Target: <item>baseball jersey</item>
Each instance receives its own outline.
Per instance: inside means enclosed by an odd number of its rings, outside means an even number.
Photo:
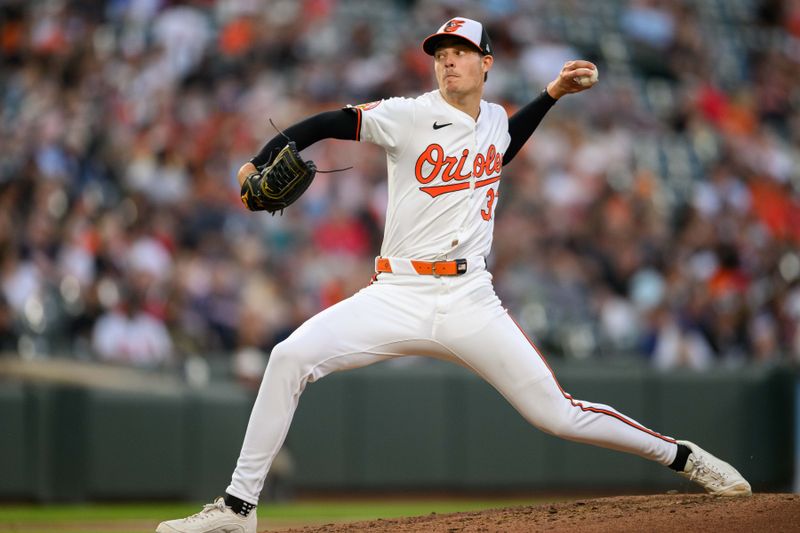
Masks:
[[[491,248],[494,220],[502,169],[502,156],[510,142],[507,114],[501,106],[480,100],[480,113],[477,120],[446,102],[438,89],[413,98],[392,98],[353,107],[359,114],[358,140],[379,145],[386,150],[388,179],[388,204],[381,256],[434,260],[487,256]]]

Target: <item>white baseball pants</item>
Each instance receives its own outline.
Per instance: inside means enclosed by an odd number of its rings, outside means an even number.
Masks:
[[[336,371],[358,368],[394,357],[423,355],[458,363],[474,371],[499,391],[528,422],[547,433],[567,439],[630,453],[667,465],[674,460],[677,450],[675,440],[652,431],[606,405],[575,400],[561,388],[543,357],[505,310],[494,291],[489,272],[471,267],[466,275],[447,277],[411,274],[379,274],[378,280],[349,298],[312,317],[284,341],[274,347],[249,422],[239,459],[227,492],[250,503],[257,504],[268,471],[286,436],[300,396],[306,385]]]

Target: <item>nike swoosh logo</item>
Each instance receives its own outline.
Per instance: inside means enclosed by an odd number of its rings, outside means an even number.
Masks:
[[[434,130],[437,130],[443,128],[447,126],[452,125],[452,123],[439,124],[436,122],[434,122],[433,127]]]

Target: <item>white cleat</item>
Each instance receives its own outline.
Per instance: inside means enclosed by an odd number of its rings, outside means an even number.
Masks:
[[[710,494],[720,496],[752,496],[751,486],[733,466],[717,458],[690,441],[676,441],[680,444],[687,446],[691,451],[686,463],[684,471],[679,474],[702,486]]]
[[[202,511],[186,518],[167,521],[160,523],[155,533],[257,533],[257,523],[256,510],[254,509],[245,517],[234,513],[225,503],[223,498],[219,497],[213,503],[205,505]]]

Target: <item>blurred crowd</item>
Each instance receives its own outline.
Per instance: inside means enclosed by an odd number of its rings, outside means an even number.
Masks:
[[[800,362],[800,12],[799,0],[618,0],[598,2],[559,0],[426,1],[288,0],[4,0],[0,10],[0,352],[28,357],[65,356],[155,368],[179,367],[186,359],[221,354],[243,375],[258,375],[272,346],[309,317],[368,284],[381,240],[386,199],[385,159],[379,148],[342,141],[321,142],[303,152],[323,169],[354,167],[341,173],[320,174],[305,196],[282,216],[249,213],[240,205],[236,172],[277,130],[313,113],[396,95],[412,96],[434,88],[431,59],[421,51],[420,41],[454,13],[485,21],[493,41],[496,61],[488,80],[486,99],[503,104],[510,113],[536,96],[569,59],[585,58],[599,65],[601,83],[588,92],[559,101],[503,176],[490,268],[504,304],[549,355],[576,358],[643,357],[659,368]]]

